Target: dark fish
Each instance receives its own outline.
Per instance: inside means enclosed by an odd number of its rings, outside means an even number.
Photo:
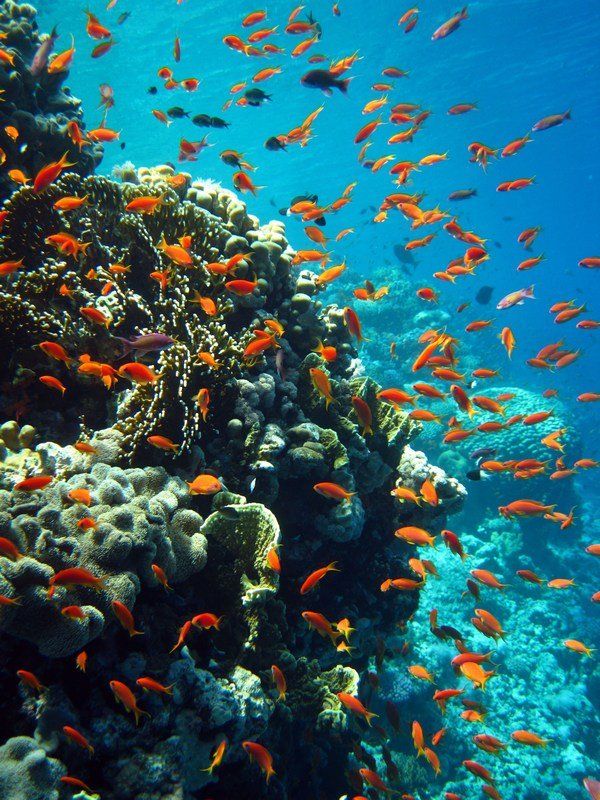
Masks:
[[[337,88],[343,93],[347,92],[350,79],[345,79],[341,80],[335,75],[328,70],[322,69],[308,71],[301,79],[301,84],[309,88],[315,88],[319,89],[328,96],[332,94],[332,89]]]
[[[258,88],[253,88],[246,91],[244,95],[249,105],[256,107],[261,105],[263,102],[271,100],[272,96],[266,93]]]
[[[118,25],[122,25],[131,15],[131,11],[128,11],[124,12],[118,17],[117,22]]]
[[[493,456],[496,452],[496,448],[480,448],[473,451],[469,454],[469,459],[477,460],[488,457]]]
[[[479,469],[476,469],[469,471],[466,473],[466,477],[470,480],[474,481],[478,481],[481,480],[481,473]]]
[[[285,381],[286,377],[286,371],[284,365],[284,350],[280,348],[277,352],[275,359],[277,372],[282,381]]]
[[[189,117],[189,113],[182,108],[177,106],[175,106],[167,110],[167,115],[174,119],[180,119],[184,117]]]
[[[549,129],[558,125],[565,121],[571,119],[571,114],[570,109],[563,113],[551,115],[543,118],[532,126],[532,131],[536,132]]]
[[[388,700],[385,705],[385,710],[387,718],[390,724],[395,731],[399,731],[400,727],[400,716],[399,711],[397,707],[393,702]]]
[[[489,303],[493,292],[493,287],[489,286],[483,286],[478,292],[475,299],[479,304],[486,305]]]
[[[477,189],[464,189],[462,190],[457,190],[451,193],[448,198],[450,200],[463,200],[477,195]]]
[[[218,509],[218,511],[222,516],[231,521],[237,521],[240,517],[240,513],[236,506],[228,505],[230,506],[224,506]]]
[[[479,587],[477,583],[471,579],[467,579],[466,584],[469,592],[477,599],[478,599],[480,595],[480,591]]]
[[[234,166],[240,168],[241,168],[240,157],[233,151],[229,152],[224,152],[221,156],[222,161],[226,164],[230,166]]]
[[[460,632],[455,628],[451,626],[447,625],[443,625],[438,628],[449,638],[462,640],[462,636]]]
[[[58,37],[57,27],[55,25],[51,32],[38,48],[34,56],[30,69],[30,73],[35,77],[39,76],[46,68],[47,66],[50,54]]]
[[[406,251],[404,246],[401,244],[396,244],[393,248],[393,252],[396,257],[402,264],[415,267],[417,266],[417,262],[414,256],[410,251]]]
[[[151,86],[147,89],[147,93],[151,95],[156,95],[158,92],[158,90],[156,86]]]
[[[307,19],[310,24],[314,26],[314,34],[319,41],[322,34],[322,28],[320,24],[314,18],[312,12],[307,13]]]
[[[225,128],[229,127],[229,123],[221,118],[217,117],[210,117],[210,126],[214,128]]]
[[[265,142],[265,148],[272,151],[286,150],[285,146],[276,135],[268,138]]]
[[[148,353],[161,351],[173,345],[175,341],[172,337],[161,333],[152,333],[136,336],[131,340],[121,337],[115,337],[122,345],[124,354],[134,351],[139,355]]]
[[[198,114],[192,118],[192,123],[200,127],[211,127],[211,117],[206,114]]]

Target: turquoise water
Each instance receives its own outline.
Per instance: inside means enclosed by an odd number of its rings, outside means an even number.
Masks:
[[[287,51],[267,58],[247,58],[221,42],[227,34],[247,35],[240,22],[252,10],[247,3],[158,0],[148,3],[119,1],[111,11],[94,1],[89,7],[112,31],[117,44],[104,56],[94,60],[81,5],[71,0],[40,0],[38,19],[41,31],[59,26],[58,52],[74,37],[76,52],[67,84],[82,106],[88,129],[100,124],[99,84],[111,85],[115,102],[105,122],[121,136],[106,146],[98,175],[121,175],[125,161],[139,167],[170,163],[192,176],[233,189],[233,170],[218,157],[224,149],[236,149],[258,169],[250,174],[260,190],[244,196],[250,215],[286,222],[286,236],[294,250],[313,249],[299,217],[281,215],[298,195],[314,194],[327,206],[356,180],[349,205],[325,218],[331,266],[345,260],[348,269],[319,299],[355,308],[365,328],[358,373],[371,375],[381,386],[410,390],[415,380],[431,381],[447,392],[450,384],[411,372],[422,332],[434,327],[458,338],[461,373],[484,367],[500,371],[494,380],[466,378],[468,395],[508,395],[505,418],[553,409],[553,417],[538,426],[513,426],[451,446],[442,440],[449,417],[459,412],[453,400],[420,405],[441,414],[444,428],[428,421],[410,446],[464,485],[468,493],[461,510],[443,523],[458,535],[469,558],[463,561],[440,543],[409,554],[432,561],[439,575],[429,575],[407,629],[385,629],[385,658],[378,664],[375,652],[343,658],[361,674],[360,698],[380,719],[382,733],[352,722],[352,737],[373,759],[377,773],[399,796],[428,800],[481,797],[483,787],[508,800],[568,800],[588,797],[582,781],[589,776],[600,779],[599,653],[590,658],[565,649],[563,641],[572,637],[596,649],[599,639],[598,564],[585,548],[600,541],[598,470],[576,468],[574,475],[549,479],[559,453],[540,444],[540,437],[565,426],[565,469],[581,458],[600,459],[598,403],[577,401],[580,394],[600,392],[598,331],[575,328],[579,319],[600,319],[598,270],[578,267],[579,260],[599,255],[600,5],[586,0],[518,0],[469,3],[467,19],[447,38],[432,42],[431,34],[458,9],[441,0],[423,4],[415,29],[406,35],[396,22],[405,7],[383,0],[340,0],[340,17],[332,14],[331,2],[308,3],[299,19],[310,11],[321,26],[322,38],[305,55],[292,59],[288,51],[303,38],[283,33],[291,3],[269,2],[267,24],[280,26],[272,41]],[[143,790],[142,798],[231,798],[271,797],[292,800],[359,798],[361,791],[343,776],[366,765],[344,747],[320,750],[318,729],[284,755],[297,772],[328,773],[316,789],[287,785],[283,754],[273,752],[277,777],[268,783],[219,784],[218,775],[207,787]],[[468,246],[445,234],[441,223],[411,231],[409,222],[393,208],[384,222],[373,221],[385,196],[392,191],[424,192],[423,209],[439,207],[485,239],[489,260],[454,284],[432,278]],[[374,174],[359,163],[355,134],[372,117],[360,113],[366,102],[382,94],[370,89],[389,65],[409,71],[409,77],[392,79],[381,127],[370,137],[369,159],[390,155],[411,161],[447,152],[447,160],[418,169],[405,189],[394,186],[387,167]],[[490,669],[498,669],[484,692],[474,691],[450,669],[455,634],[443,640],[430,632],[431,609],[438,609],[438,623],[465,633],[478,652],[493,650]],[[330,97],[300,84],[314,52],[335,60],[357,52],[359,58],[343,77],[352,78],[346,95],[334,89]],[[473,450],[490,446],[499,460],[534,458],[550,462],[543,476],[519,479],[479,469]],[[504,520],[497,507],[529,497],[576,513],[570,528],[542,519]],[[432,112],[411,143],[388,145],[387,138],[401,129],[387,122],[391,104],[413,102]],[[283,71],[258,86],[273,96],[260,107],[237,107],[229,88],[268,65]],[[451,700],[443,717],[432,700],[433,690],[460,686],[485,707],[481,722],[464,720],[460,700]],[[492,159],[486,171],[469,161],[468,144],[478,141],[497,149],[530,132],[533,139],[514,157]],[[270,137],[290,131],[322,104],[309,144],[271,153],[263,144]],[[536,369],[525,363],[547,344],[560,340],[580,357],[564,369]],[[105,797],[121,799],[114,762],[107,780],[101,755],[91,766],[76,761],[76,770]],[[410,724],[420,721],[428,741],[442,726],[448,730],[435,751],[441,762],[439,775],[415,753]],[[502,623],[507,635],[495,641],[472,631],[473,608],[488,608]],[[481,599],[463,595],[470,569],[488,569],[508,585],[502,592],[480,585]],[[165,90],[156,70],[171,65],[177,79],[198,78],[198,91]],[[197,141],[206,133],[210,144],[195,161],[177,165],[180,138]],[[557,326],[549,306],[571,300],[587,309],[578,319]],[[575,585],[559,590],[524,582],[514,573],[527,568],[545,580],[573,579]],[[481,752],[471,739],[483,732],[510,744],[497,757]],[[375,303],[355,300],[351,292],[367,280],[390,291]],[[504,311],[495,307],[505,295],[535,283],[535,297]],[[531,133],[538,119],[570,110],[572,118],[549,130]],[[550,740],[545,747],[535,747],[510,741],[517,728]],[[480,782],[461,762],[471,759],[487,766],[497,782]],[[224,118],[229,128],[197,128],[190,119],[199,113]],[[151,114],[180,105],[189,115],[166,126]],[[543,227],[530,252],[517,242],[518,233],[531,226]],[[535,183],[521,191],[498,192],[500,182],[535,176]],[[505,324],[518,342],[510,361],[497,338]],[[372,567],[355,552],[356,583],[362,587]],[[381,753],[384,739],[402,773],[396,782]],[[436,686],[408,675],[407,666],[425,666]],[[436,232],[430,245],[406,253],[406,242]],[[301,524],[294,519],[290,549],[299,560]],[[386,701],[395,703],[400,713],[399,731],[388,723]],[[415,296],[419,288],[434,287],[440,302],[431,304]],[[455,117],[446,113],[456,103],[475,103],[476,110]],[[528,271],[515,270],[523,258],[543,254],[543,261]],[[472,420],[462,417],[466,429],[496,418],[480,411]],[[488,328],[468,334],[464,326],[475,320],[491,320]],[[449,193],[474,188],[475,197],[450,202]],[[376,634],[380,611],[360,623]],[[181,63],[172,61],[175,36],[181,41]],[[385,796],[366,782],[362,793],[369,798]],[[306,547],[306,575],[318,546]],[[487,285],[492,299],[482,304],[476,296]],[[208,749],[194,766],[197,773],[208,764]],[[336,243],[334,235],[347,227],[355,232]],[[127,730],[110,730],[103,735],[126,738]],[[378,672],[377,689],[366,676]],[[301,654],[315,656],[298,640]]]

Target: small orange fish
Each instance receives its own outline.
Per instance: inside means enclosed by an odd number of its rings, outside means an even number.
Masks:
[[[287,684],[285,676],[282,670],[276,665],[272,665],[271,668],[272,677],[279,694],[278,696],[278,700],[285,700],[287,688]]]
[[[225,739],[219,743],[213,752],[210,766],[201,771],[207,771],[210,775],[221,764],[227,747],[227,742]]]
[[[159,449],[172,451],[177,452],[181,446],[175,443],[170,439],[166,437],[159,435],[152,435],[147,438],[148,443],[155,447]]]
[[[111,608],[117,619],[124,629],[128,632],[130,637],[138,635],[143,635],[143,632],[136,630],[133,616],[130,610],[124,604],[114,599],[111,603]]]
[[[73,489],[68,492],[67,497],[74,502],[83,504],[88,507],[92,504],[92,498],[91,494],[89,490],[84,488],[76,488],[78,489]]]
[[[208,474],[199,474],[193,481],[188,483],[189,491],[190,495],[212,495],[218,493],[222,488],[220,481],[215,476]]]
[[[25,670],[17,670],[17,675],[22,682],[23,683],[30,688],[36,691],[43,692],[47,687],[43,686],[35,674],[29,671]]]
[[[78,746],[88,751],[91,757],[94,753],[94,749],[85,736],[71,726],[63,726],[63,732],[68,739]]]
[[[261,745],[252,741],[247,740],[242,742],[242,747],[248,755],[251,762],[255,760],[265,775],[266,781],[268,783],[270,779],[275,773],[273,766],[273,760],[271,755],[267,749]]]
[[[143,715],[150,717],[149,713],[139,708],[137,704],[137,701],[132,691],[123,683],[116,680],[111,680],[109,685],[117,701],[122,704],[127,712],[132,712],[135,717],[136,725],[138,725],[140,717]]]
[[[336,562],[331,562],[330,564],[314,571],[308,576],[302,584],[300,590],[300,594],[304,595],[313,590],[318,583],[325,577],[325,575],[332,571],[339,571],[336,567]]]
[[[370,727],[371,723],[371,719],[378,716],[378,715],[368,710],[359,699],[348,693],[344,692],[337,692],[336,695],[342,705],[354,714],[363,718]]]
[[[136,680],[136,684],[142,688],[145,692],[153,692],[157,694],[172,695],[174,684],[167,686],[163,685],[157,681],[149,677],[141,677]]]

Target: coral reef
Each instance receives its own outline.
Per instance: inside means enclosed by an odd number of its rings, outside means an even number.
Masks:
[[[102,158],[102,146],[89,142],[80,150],[67,133],[68,123],[76,123],[85,136],[85,131],[80,101],[63,85],[68,76],[68,66],[58,71],[48,70],[58,37],[39,33],[34,9],[31,5],[4,0],[0,4],[0,27],[3,32],[2,47],[11,59],[0,66],[0,88],[2,95],[0,106],[0,127],[3,132],[0,147],[5,155],[6,164],[0,176],[0,200],[9,196],[16,184],[8,172],[19,169],[31,180],[43,166],[58,159],[66,153],[75,165],[75,170],[83,176],[92,172]],[[5,133],[6,127],[14,127],[19,135],[11,137]],[[68,45],[65,40],[63,49],[67,51]]]
[[[290,743],[318,730],[319,758],[346,761],[353,730],[336,694],[359,692],[358,672],[368,665],[388,633],[415,611],[418,593],[379,592],[386,578],[410,577],[409,546],[393,538],[394,528],[410,520],[437,532],[465,498],[463,487],[408,446],[420,427],[377,396],[380,386],[362,373],[343,309],[321,304],[316,274],[295,267],[281,224],[260,225],[235,195],[213,184],[178,177],[169,166],[149,170],[122,170],[124,182],[65,174],[39,195],[23,187],[9,200],[2,241],[2,256],[25,261],[0,294],[1,326],[12,348],[6,365],[7,397],[39,431],[8,425],[0,504],[2,528],[23,558],[0,558],[0,594],[9,599],[0,616],[10,668],[32,670],[51,687],[10,711],[23,726],[109,800],[159,800],[161,786],[186,799],[214,777],[203,771],[222,736],[228,741],[227,757],[218,772],[220,790],[264,796],[264,780],[239,746],[249,737],[277,752],[275,785],[281,797],[293,798],[306,784],[307,776]],[[107,688],[108,676],[131,687],[146,674],[172,688],[173,696],[137,695],[146,717],[138,728],[118,710]],[[430,477],[441,497],[437,508],[410,511],[389,494],[396,484],[415,485]],[[104,766],[100,780],[57,733],[66,724],[88,733]],[[307,780],[315,798],[344,791],[343,775],[316,771]],[[84,567],[102,586],[61,586],[48,590],[57,571]],[[305,598],[298,588],[311,569],[334,562],[340,570]],[[122,363],[139,335],[169,336],[168,346],[140,353],[138,362]],[[43,473],[54,479],[42,492],[7,491],[18,479]],[[85,247],[76,257],[56,251],[48,238],[63,230]],[[302,614],[317,611],[332,622],[331,642],[310,629]],[[352,494],[343,503],[318,495],[312,486],[329,480]],[[188,485],[200,471],[217,483],[218,493],[193,495]],[[57,198],[87,195],[87,203],[66,215],[53,209]],[[118,602],[131,612],[138,635],[129,638],[114,610]],[[287,697],[278,701],[272,682],[272,664],[286,673]],[[372,432],[361,431],[353,397],[368,405]],[[129,384],[122,375],[131,365],[150,372],[152,380]],[[63,346],[67,361],[53,360],[38,345],[45,340]],[[314,350],[321,339],[338,352],[329,364]],[[314,375],[327,376],[333,401],[325,402]],[[90,674],[77,675],[75,659],[85,648]],[[138,201],[156,203],[153,213],[139,213],[125,207]],[[216,615],[208,630],[189,621],[203,612]],[[60,381],[65,390],[59,395],[37,379],[45,375]],[[248,357],[248,344],[270,337],[267,347]],[[229,292],[228,280],[247,281],[248,292]],[[94,324],[80,309],[100,311],[106,324]],[[80,608],[81,619],[62,613],[66,605]],[[369,574],[356,574],[356,564],[369,562]],[[202,390],[211,396],[208,408],[197,401]],[[222,274],[232,258],[236,272]],[[343,618],[353,631],[339,633]],[[151,445],[157,435],[166,448]]]

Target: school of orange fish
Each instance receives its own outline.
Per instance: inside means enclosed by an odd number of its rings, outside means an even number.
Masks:
[[[424,249],[442,230],[463,246],[465,251],[431,277],[441,284],[476,274],[477,268],[491,258],[482,235],[462,229],[458,219],[438,207],[423,209],[424,193],[407,190],[421,167],[430,167],[449,158],[447,153],[429,153],[416,161],[402,160],[400,144],[416,140],[432,111],[390,97],[407,71],[391,65],[373,78],[374,98],[365,102],[362,112],[367,117],[380,112],[355,134],[359,163],[374,173],[388,167],[393,188],[380,202],[375,224],[403,216],[413,230],[437,226],[435,232],[408,241],[405,250]],[[493,382],[500,370],[482,365],[469,376],[459,371],[459,338],[444,330],[425,330],[416,343],[411,379],[423,371],[439,384],[420,381],[412,383],[413,394],[403,388],[385,388],[376,397],[398,409],[410,405],[409,417],[424,424],[435,423],[445,428],[441,439],[446,446],[517,425],[535,426],[553,416],[552,409],[510,416],[511,393],[494,396],[469,394],[472,378]],[[312,68],[302,77],[302,84],[330,95],[334,89],[347,94],[352,78],[344,76],[361,57],[358,52],[333,60],[308,52],[321,41],[321,26],[300,6],[292,10],[284,26],[269,19],[265,10],[252,11],[241,22],[242,33],[223,36],[223,45],[249,59],[288,54],[279,44],[291,36],[303,37],[289,54],[292,58],[306,57]],[[304,231],[311,244],[295,253],[294,265],[320,264],[317,284],[326,287],[346,271],[346,260],[329,267],[328,239],[317,221],[338,215],[351,201],[356,181],[325,206],[309,199],[293,203],[288,213],[307,223]],[[510,473],[520,481],[546,476],[551,480],[569,479],[578,471],[598,467],[597,461],[584,456],[567,465],[561,441],[568,429],[559,427],[539,441],[556,461],[519,454],[507,460],[481,460],[484,473]],[[462,642],[437,623],[437,610],[429,613],[432,634],[453,641],[458,653],[450,659],[454,673],[482,692],[497,672],[486,667],[495,653],[469,652]],[[120,378],[143,384],[161,380],[150,367],[135,361],[118,367],[94,362],[84,353],[79,356],[79,371],[98,377],[111,390]],[[498,508],[505,519],[541,517],[566,529],[575,523],[574,510],[567,512],[537,499],[516,499]],[[92,142],[110,143],[119,139],[119,132],[108,127],[108,114],[115,101],[110,85],[101,85],[101,102],[105,110],[101,126],[83,133],[75,121],[68,124],[66,134],[80,150]],[[581,354],[560,340],[546,345],[526,360],[529,367],[553,373],[573,363]],[[317,611],[304,611],[304,621],[343,653],[350,653],[351,621],[345,618],[334,624]],[[486,170],[495,159],[515,157],[533,138],[529,134],[498,148],[477,141],[468,144],[469,161]],[[14,168],[7,172],[16,185],[31,185],[35,193],[43,192],[71,165],[64,157],[31,177]],[[271,150],[309,144],[323,104],[293,130],[270,138],[264,145]],[[420,591],[435,568],[430,560],[414,557],[408,562],[416,578],[387,578],[380,590]],[[151,275],[168,292],[170,270],[190,267],[189,236],[176,244],[160,243],[169,268]],[[585,305],[559,299],[549,308],[555,324],[575,323],[578,329],[592,330],[600,326],[598,321],[584,317]],[[423,756],[437,775],[441,769],[437,751],[447,728],[427,737],[419,721],[412,721],[412,737],[418,756]],[[49,598],[57,587],[83,586],[103,591],[103,580],[80,567],[57,572],[50,580]],[[255,169],[238,151],[223,150],[221,160],[236,168],[231,181],[240,192],[258,192],[251,174]],[[250,366],[286,332],[275,318],[256,334],[243,356]],[[86,32],[96,44],[90,56],[104,57],[116,43],[110,29],[88,10]],[[397,486],[391,492],[401,503],[438,505],[434,484],[428,478],[418,490]],[[193,630],[219,630],[221,618],[207,611],[183,623],[171,652],[179,649]],[[466,588],[477,601],[481,587],[502,592],[508,585],[490,570],[473,568]],[[477,608],[471,621],[475,629],[494,642],[505,636],[501,621],[484,608]],[[525,252],[517,272],[534,269],[544,257],[528,255],[543,227],[535,224],[517,236]],[[371,158],[366,155],[388,108],[387,121],[399,130],[386,140],[395,152]],[[59,230],[46,241],[61,253],[77,259],[85,256],[86,244]],[[496,800],[502,796],[491,772],[476,760],[464,760],[464,768],[481,781],[483,793]],[[273,755],[259,742],[246,741],[242,746],[269,779],[275,774]],[[116,700],[138,720],[144,714],[132,689],[119,681],[109,681]],[[392,789],[374,769],[363,767],[359,771],[364,787],[410,800],[413,795]],[[416,547],[435,545],[436,536],[421,528],[407,525],[394,532],[397,538]],[[243,92],[249,84],[243,80],[233,86],[224,107],[254,105],[265,99],[264,93]],[[174,68],[164,66],[157,70],[166,90],[197,91],[200,78],[175,79]],[[568,590],[575,583],[569,576],[544,580],[529,569],[515,573],[523,581],[557,590]],[[337,695],[344,709],[370,725],[375,716],[358,697],[341,692]],[[353,410],[364,437],[372,434],[372,411],[364,398],[352,397]],[[190,494],[212,495],[223,488],[217,477],[203,473],[189,483]],[[312,368],[311,379],[327,408],[335,399],[326,369]],[[299,588],[302,595],[312,592],[323,579],[334,580],[335,562],[312,571]],[[45,66],[50,75],[70,69],[76,53],[74,41],[70,48],[49,58]],[[312,488],[334,502],[351,502],[352,493],[336,483],[322,482]],[[389,290],[366,281],[352,293],[357,301],[376,302],[384,299]],[[544,747],[550,742],[541,732],[515,729],[510,738],[521,746]],[[509,745],[489,733],[473,735],[475,748],[496,755]],[[466,7],[433,31],[432,41],[452,35],[468,17]],[[116,601],[111,604],[117,620],[131,636],[139,635],[131,609]],[[208,144],[205,138],[200,141],[179,140],[179,162],[192,162]],[[125,211],[151,215],[164,198],[150,195],[133,199]],[[38,343],[45,355],[68,366],[77,362],[59,342]],[[431,698],[443,715],[450,701],[465,694],[465,688],[436,688]],[[458,413],[445,420],[419,403],[446,399],[454,400]],[[464,720],[481,723],[486,715],[483,702],[461,698]],[[224,263],[202,265],[213,275],[230,278],[241,261],[250,258],[242,254]],[[496,305],[500,312],[533,297],[533,286],[512,291]],[[41,491],[53,481],[52,476],[38,475],[16,483],[15,492]],[[364,336],[357,311],[347,305],[343,318],[358,347]],[[225,290],[240,296],[257,291],[258,281],[231,279],[224,283]],[[570,119],[569,111],[549,115],[532,126],[532,133],[544,132]],[[456,533],[443,529],[440,537],[448,549],[462,559],[468,558]],[[533,177],[519,177],[498,184],[497,192],[523,191],[534,183]],[[403,13],[397,23],[405,35],[414,29],[422,15],[416,7]],[[67,725],[62,731],[68,740],[93,754],[95,748],[81,732]],[[83,307],[79,313],[92,324],[110,327],[111,319],[95,307]],[[143,690],[169,696],[173,689],[143,675],[135,682]],[[65,215],[86,203],[87,197],[62,197],[53,206]],[[511,358],[518,342],[507,325],[498,333],[507,358]],[[280,701],[286,701],[286,675],[276,664],[271,673]],[[592,646],[572,637],[561,644],[578,655],[592,656]],[[34,674],[22,668],[17,677],[35,693],[46,689]],[[431,666],[412,664],[407,671],[417,680],[434,682]],[[275,77],[283,66],[260,68],[249,82],[255,85]],[[0,536],[0,555],[13,560],[22,557],[12,541]],[[226,756],[227,741],[218,744],[207,770],[215,773]],[[147,440],[158,449],[177,451],[178,445],[158,433]],[[465,427],[460,411],[471,419],[480,409],[493,417],[474,427]],[[337,359],[336,347],[320,342],[317,351],[327,365]],[[441,292],[424,285],[415,292],[425,302],[439,302]],[[23,267],[22,260],[0,263],[0,277],[5,279]],[[89,506],[93,499],[87,489],[72,490],[68,500]],[[470,321],[463,330],[470,334],[494,325],[492,318]],[[390,702],[385,706],[389,725],[397,731],[400,725],[398,710]],[[41,375],[39,381],[62,394],[66,387],[53,375]],[[468,114],[476,105],[462,102],[446,110],[449,116]],[[583,783],[593,799],[600,798],[600,783],[588,777]],[[600,267],[600,257],[588,256],[580,259],[579,267],[592,270]],[[195,299],[210,317],[218,311],[210,297]],[[68,775],[61,780],[74,789],[90,790],[80,778]],[[206,388],[197,399],[202,414],[207,418],[210,398]],[[281,571],[280,555],[273,548],[266,557],[269,567]],[[60,613],[78,620],[84,612],[79,606],[68,605]],[[157,582],[170,591],[165,572],[156,564],[152,566]],[[600,400],[598,392],[586,391],[576,398],[582,404]],[[155,119],[169,126],[173,123],[161,109],[151,109]],[[81,440],[74,445],[81,453],[94,453],[93,445]],[[111,265],[112,277],[126,277],[126,265]],[[84,651],[76,657],[76,667],[85,672],[88,656]],[[449,199],[468,199],[475,190],[456,190]],[[175,64],[180,61],[182,42],[177,37],[172,51]],[[11,52],[0,47],[0,63],[12,64]],[[334,240],[339,243],[355,231],[341,227]],[[197,356],[211,367],[219,368],[209,352]],[[599,557],[600,544],[589,543],[584,552]],[[87,516],[78,523],[82,529],[95,526],[95,519]],[[0,605],[19,604],[19,599],[0,596]],[[177,174],[169,179],[174,186],[185,184],[185,177]],[[11,125],[4,134],[18,141],[19,131]],[[455,309],[455,319],[470,305],[464,302]],[[342,15],[341,3],[333,4],[333,17]],[[558,393],[550,387],[542,393],[548,400]],[[445,800],[461,800],[455,792],[445,792]],[[114,285],[108,280],[101,293],[108,294]],[[590,600],[600,603],[600,590]],[[365,760],[358,745],[354,755]],[[1,227],[8,212],[0,212]],[[392,343],[390,358],[398,358]],[[66,284],[59,292],[69,295]],[[352,800],[366,800],[360,793]],[[6,160],[0,148],[0,164]]]

